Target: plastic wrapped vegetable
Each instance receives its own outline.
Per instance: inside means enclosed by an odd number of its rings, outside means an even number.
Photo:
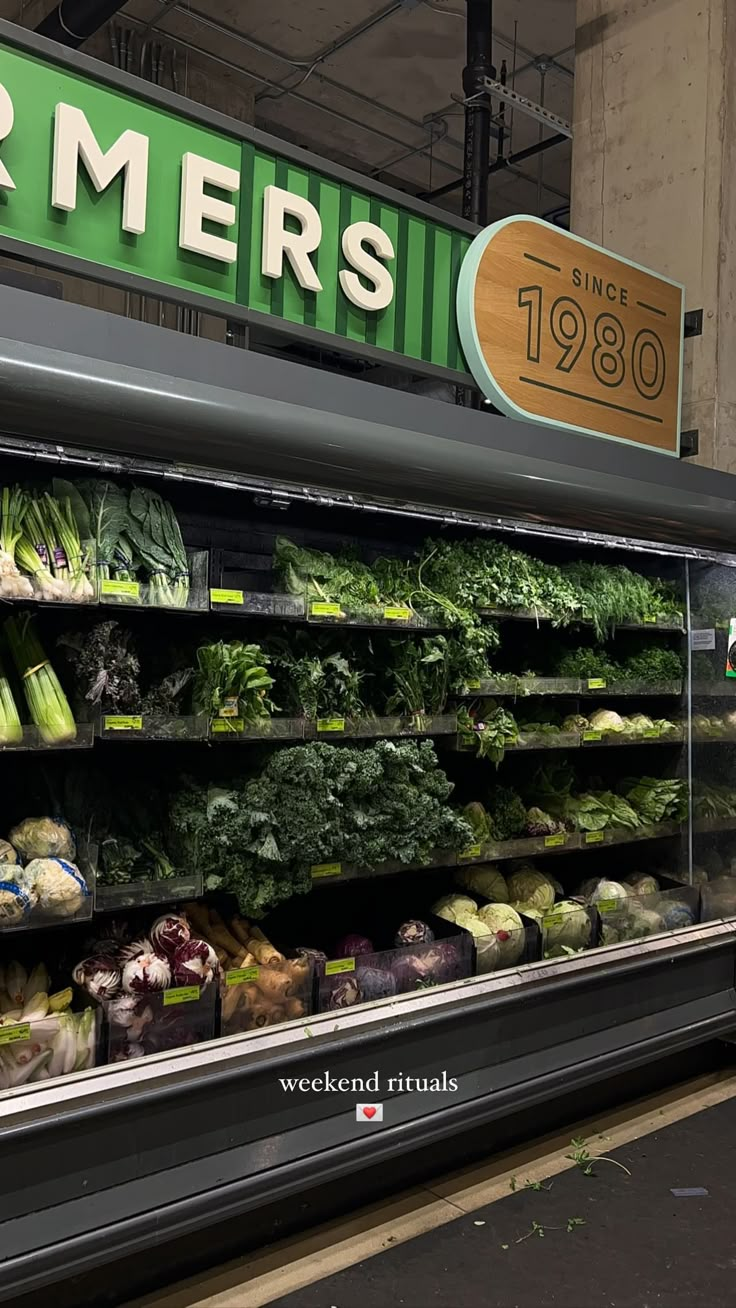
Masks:
[[[398,929],[394,941],[395,947],[411,946],[419,944],[433,943],[435,936],[434,932],[428,924],[418,919],[413,919],[404,923]]]
[[[12,829],[9,835],[9,841],[25,861],[49,857],[57,857],[73,861],[76,856],[76,843],[71,829],[65,821],[48,817],[32,817],[25,819]]]
[[[8,880],[0,880],[0,929],[19,926],[30,914],[37,901],[35,893],[24,888],[14,881]]]
[[[550,878],[530,865],[524,865],[510,875],[508,879],[509,900],[512,906],[523,911],[526,907],[535,908],[543,912],[553,906],[555,895],[555,890]]]
[[[432,907],[432,913],[452,923],[456,923],[459,917],[477,914],[477,902],[466,895],[452,894],[439,898]]]
[[[16,851],[8,841],[0,840],[0,864],[18,864],[18,856]]]
[[[665,929],[671,930],[692,925],[695,921],[695,913],[685,901],[676,901],[674,902],[663,902],[658,906]]]
[[[454,878],[456,882],[467,890],[471,891],[495,903],[508,903],[509,896],[506,880],[498,867],[491,863],[486,864],[477,864],[471,867],[461,868],[456,871]]]
[[[128,994],[143,994],[163,990],[170,985],[172,978],[172,971],[168,961],[155,954],[144,954],[127,962],[123,969],[122,977],[123,991]]]
[[[75,865],[60,857],[41,857],[33,859],[24,869],[18,871],[18,878],[23,886],[37,896],[39,908],[50,914],[61,917],[71,917],[78,913],[90,892],[86,882]]]
[[[509,904],[488,904],[479,909],[478,916],[495,936],[499,949],[501,966],[513,966],[523,954],[525,946],[525,934],[524,925],[520,916]]]
[[[180,947],[186,944],[191,938],[191,931],[187,920],[183,915],[173,914],[164,914],[154,922],[150,932],[151,942],[155,951],[170,960]]]

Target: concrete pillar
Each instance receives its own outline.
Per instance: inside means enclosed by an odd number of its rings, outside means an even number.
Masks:
[[[733,0],[577,0],[577,33],[571,226],[574,232],[685,283],[687,309],[704,309],[703,336],[686,341],[682,427],[699,429],[700,463],[736,472],[736,6]]]

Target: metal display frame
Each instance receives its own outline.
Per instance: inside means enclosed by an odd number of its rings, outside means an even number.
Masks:
[[[191,1237],[228,1228],[242,1251],[244,1217],[298,1197],[308,1215],[310,1193],[464,1133],[726,1034],[736,1027],[736,919],[727,919],[570,959],[535,964],[347,1013],[331,1013],[302,1022],[8,1092],[0,1101],[5,1167],[1,1304],[54,1288],[55,1302],[87,1303],[84,1277],[113,1266],[120,1293],[145,1252],[152,1263]],[[250,496],[348,506],[369,514],[415,514],[434,524],[463,524],[528,535],[556,530],[562,538],[637,548],[680,557],[716,557],[729,564],[736,496],[733,477],[567,433],[548,431],[177,335],[154,327],[0,286],[0,321],[12,324],[13,338],[0,338],[0,451],[25,457],[39,468],[68,464],[119,474],[140,467],[165,479],[206,478]],[[354,1117],[355,1095],[280,1095],[279,1076],[311,1076],[327,1067],[337,1076],[406,1073],[458,1075],[458,1094],[388,1096],[385,1121],[370,1134]],[[183,1252],[172,1275],[189,1271]],[[327,454],[339,439],[339,459]]]

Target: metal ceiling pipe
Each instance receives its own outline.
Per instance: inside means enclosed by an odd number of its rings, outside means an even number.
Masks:
[[[488,186],[487,179],[490,149],[491,99],[485,89],[485,78],[495,79],[495,71],[491,60],[492,0],[467,0],[467,62],[463,74],[463,87],[465,102],[465,137],[463,191],[463,217],[483,228],[487,223],[488,205]]]
[[[513,165],[540,154],[551,148],[564,143],[569,139],[566,135],[557,133],[508,156],[498,159],[485,170],[487,176],[506,170],[514,171]],[[453,192],[465,183],[463,176],[456,179],[440,187],[428,192],[421,193],[418,198],[427,201],[433,201]],[[537,179],[527,178],[531,181]]]
[[[295,60],[276,49],[257,40],[229,25],[213,19],[208,16],[175,3],[167,8],[171,11],[177,10],[192,21],[269,58],[276,59],[296,69],[308,66],[308,61]],[[320,73],[319,80],[326,86],[388,116],[414,130],[426,129],[426,123],[418,121],[390,106],[381,103],[350,86]],[[162,12],[156,21],[146,25],[164,33],[171,41],[178,40],[180,44],[187,44],[160,26],[160,19],[166,15]],[[283,89],[282,85],[261,77],[241,67],[242,74],[255,78],[270,88]],[[463,150],[463,144],[449,134],[444,139],[447,145],[458,150]],[[356,38],[357,33],[347,34],[340,47]],[[199,53],[211,58],[217,58],[210,52],[199,48]],[[303,97],[303,102],[325,108],[317,101],[310,101]],[[285,94],[294,95],[298,84],[294,84]],[[381,22],[390,14],[385,9],[380,16]],[[449,109],[456,109],[455,105],[450,104]],[[192,50],[198,47],[188,46]],[[163,5],[166,0],[159,0]]]
[[[34,28],[38,33],[68,47],[78,48],[124,6],[125,0],[60,0],[59,4]]]

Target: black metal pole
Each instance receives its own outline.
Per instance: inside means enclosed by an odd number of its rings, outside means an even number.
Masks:
[[[463,72],[463,88],[465,104],[463,199],[462,213],[465,218],[481,227],[487,225],[488,207],[487,199],[490,141],[491,100],[484,87],[484,78],[496,76],[491,60],[492,20],[492,0],[467,0],[467,62]],[[480,407],[480,397],[477,392],[458,387],[456,393],[456,404],[474,408]]]
[[[465,102],[465,138],[463,200],[463,217],[481,226],[486,225],[488,208],[487,201],[491,114],[491,100],[484,86],[484,78],[496,78],[491,60],[492,0],[467,0],[467,63],[463,73],[463,87]]]

